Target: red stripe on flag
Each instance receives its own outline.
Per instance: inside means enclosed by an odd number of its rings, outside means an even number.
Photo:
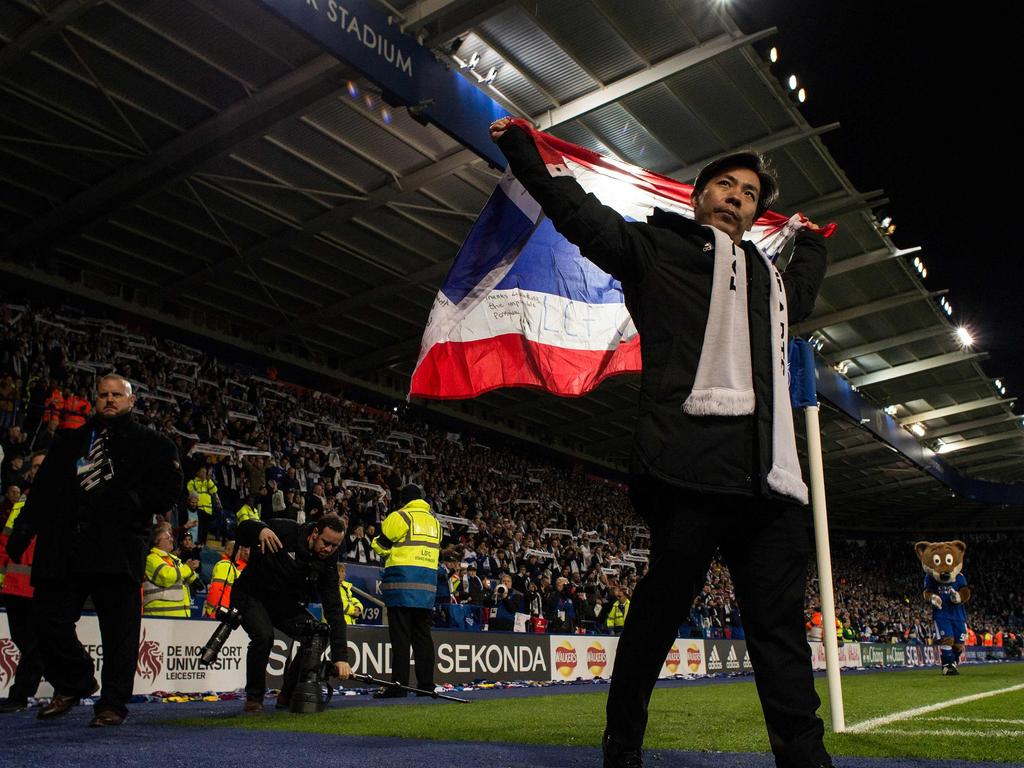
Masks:
[[[544,389],[560,396],[581,396],[597,387],[606,377],[626,372],[638,372],[641,368],[639,337],[622,343],[614,350],[578,350],[531,342],[517,334],[506,334],[492,338],[469,342],[453,342],[434,344],[417,368],[411,381],[410,396],[441,399],[474,397],[497,388],[518,386]]]

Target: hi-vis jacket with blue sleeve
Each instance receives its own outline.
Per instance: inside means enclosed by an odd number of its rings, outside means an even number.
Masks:
[[[381,533],[371,543],[373,549],[385,558],[381,588],[385,604],[390,607],[434,608],[441,535],[440,524],[430,511],[429,505],[425,500],[415,499],[386,517],[381,526]]]

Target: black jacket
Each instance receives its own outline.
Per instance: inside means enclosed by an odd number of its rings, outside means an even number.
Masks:
[[[128,575],[142,583],[154,514],[166,514],[181,495],[183,479],[176,448],[169,438],[139,424],[130,413],[113,420],[94,415],[83,427],[58,433],[35,478],[32,490],[12,533],[13,550],[20,551],[33,535],[38,536],[32,570],[32,583],[66,581],[81,573]],[[76,463],[88,453],[92,440],[105,427],[107,431],[107,449],[114,477],[87,494],[80,486]]]
[[[339,587],[337,550],[330,558],[322,559],[312,553],[307,543],[314,527],[313,523],[299,524],[293,520],[282,518],[273,518],[265,522],[253,519],[245,520],[237,527],[236,538],[238,545],[251,547],[251,556],[233,588],[266,605],[279,606],[304,605],[316,598],[322,603],[324,617],[331,626],[331,657],[335,662],[347,660],[348,656],[345,625]],[[282,542],[282,549],[275,553],[261,553],[258,544],[260,532],[269,527]]]
[[[571,176],[551,177],[527,133],[512,127],[498,142],[513,172],[561,234],[580,248],[582,254],[622,283],[626,305],[639,332],[643,365],[638,419],[635,428],[631,473],[652,475],[668,483],[705,492],[753,494],[786,499],[768,488],[766,479],[771,466],[772,358],[769,329],[769,271],[751,243],[743,241],[747,264],[752,366],[756,401],[755,414],[745,417],[689,416],[681,408],[692,388],[701,352],[710,301],[714,260],[714,238],[707,228],[681,215],[658,210],[645,223],[629,222],[583,189]],[[797,234],[795,252],[784,274],[790,324],[809,316],[826,271],[826,249],[821,235],[803,229]]]

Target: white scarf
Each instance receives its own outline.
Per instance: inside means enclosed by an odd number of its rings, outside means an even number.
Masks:
[[[684,412],[693,416],[737,416],[753,414],[755,409],[751,361],[746,266],[745,254],[727,234],[713,227],[707,227],[714,235],[715,245],[712,289],[707,323],[693,389],[683,405]],[[788,388],[788,326],[785,289],[779,270],[759,252],[770,273],[770,325],[773,351],[772,380],[772,460],[767,482],[770,489],[804,504],[808,502],[808,490],[802,479],[796,446],[792,411]]]

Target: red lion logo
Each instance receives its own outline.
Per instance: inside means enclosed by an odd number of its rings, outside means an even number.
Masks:
[[[12,640],[8,638],[2,638],[0,641],[0,689],[9,683],[13,683],[14,678],[20,658],[20,654],[16,646]]]
[[[137,663],[136,674],[145,679],[155,681],[161,670],[164,656],[157,641],[147,640],[144,630],[140,643]]]

